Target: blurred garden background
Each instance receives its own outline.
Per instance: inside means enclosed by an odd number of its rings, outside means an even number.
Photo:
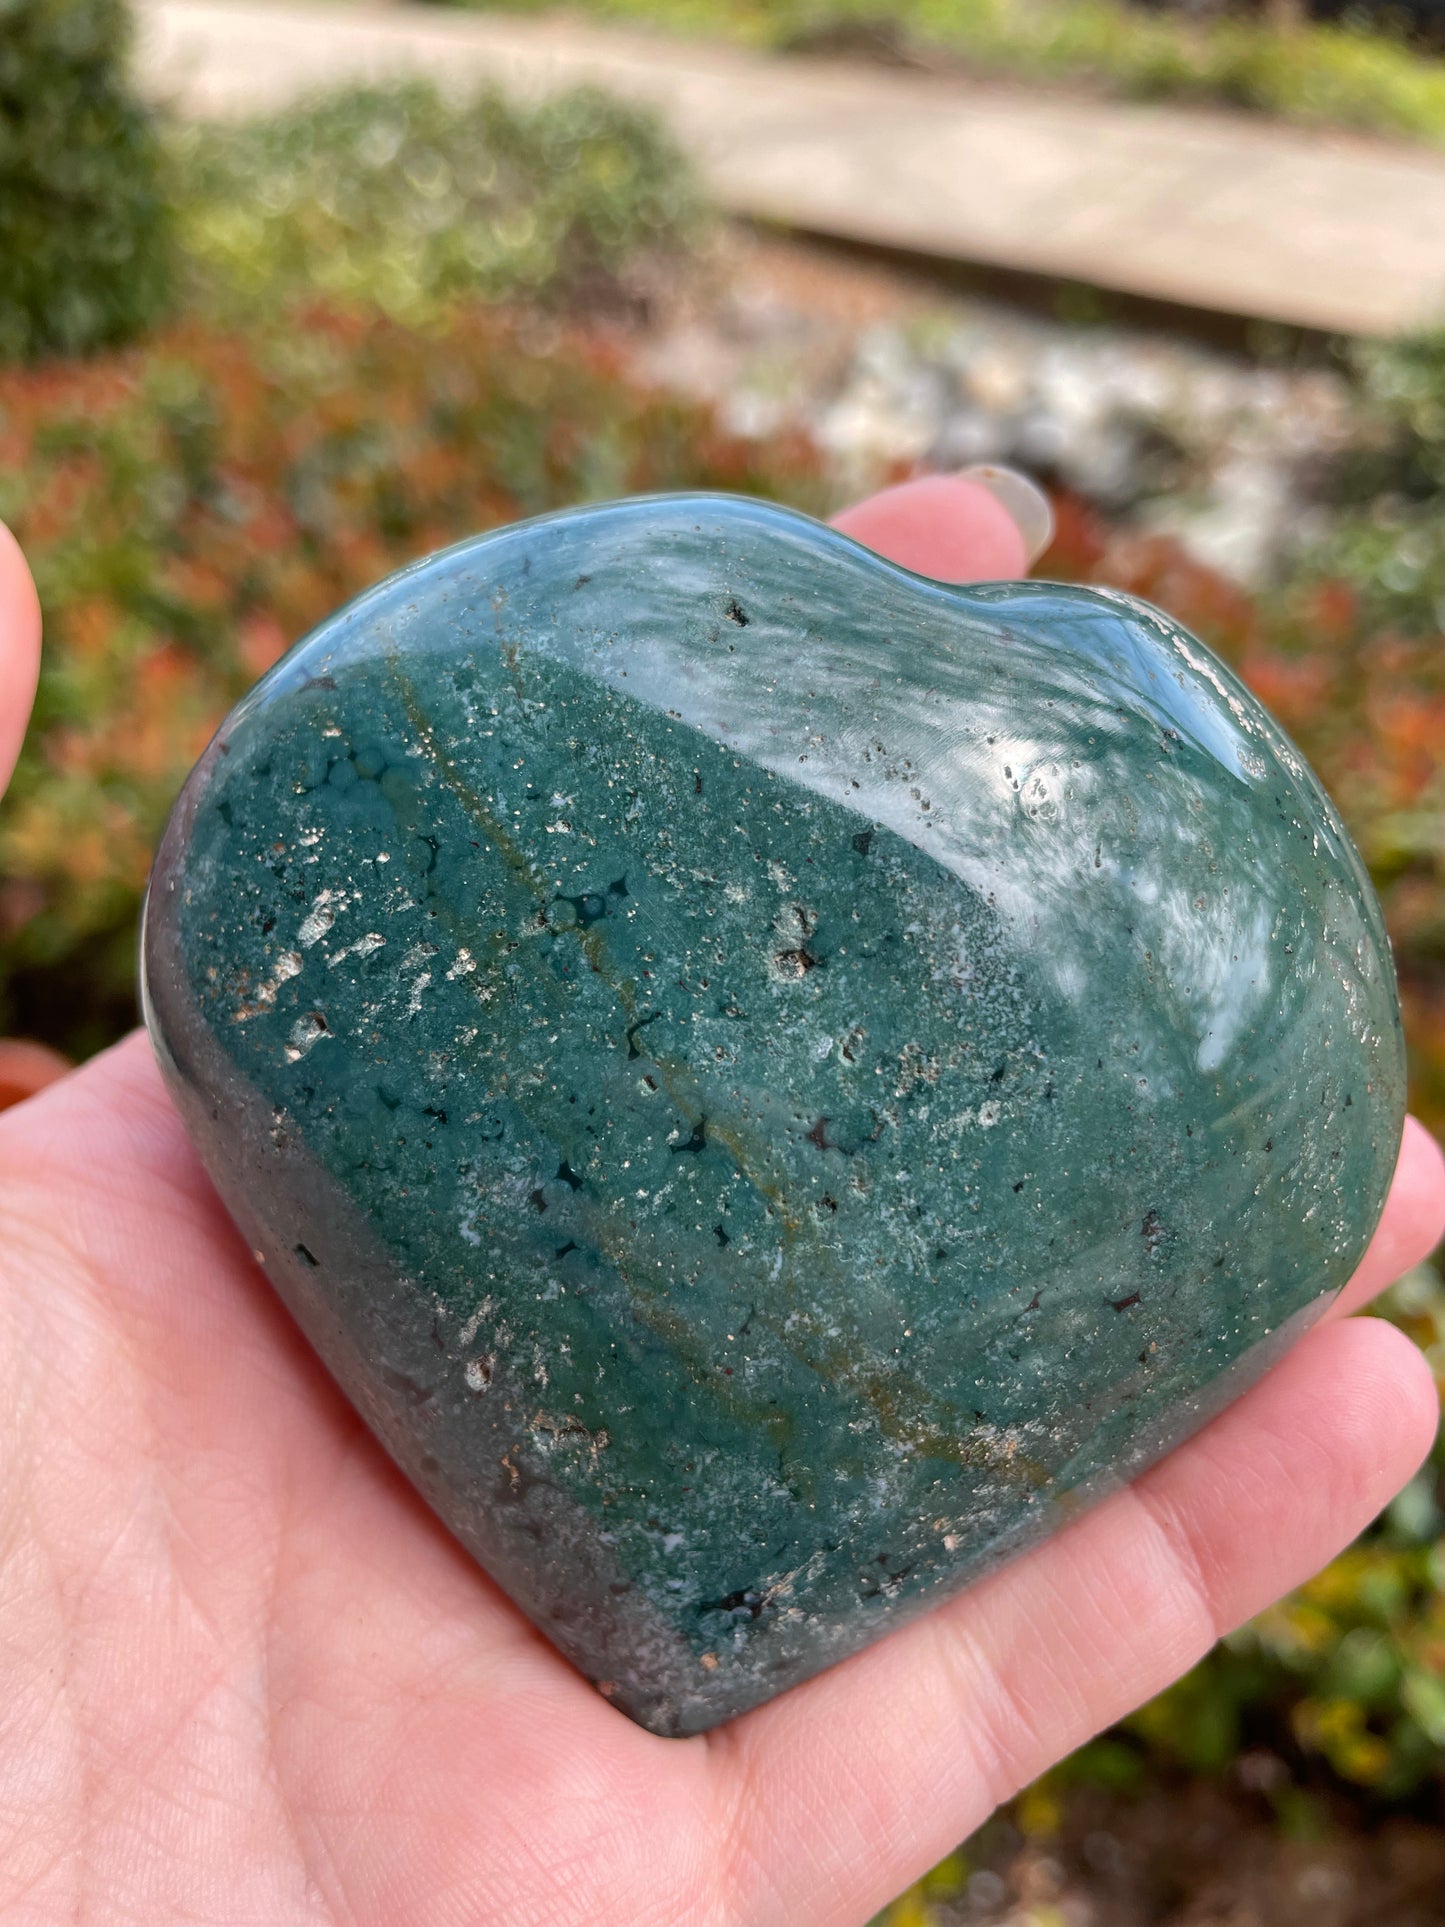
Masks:
[[[34,725],[0,821],[0,1099],[12,1100],[133,1024],[135,927],[151,851],[176,789],[223,712],[311,624],[398,563],[481,528],[576,501],[691,485],[763,493],[823,514],[858,492],[932,468],[1005,460],[1032,470],[1053,492],[1059,534],[1039,573],[1120,586],[1164,605],[1221,651],[1284,722],[1338,801],[1380,888],[1402,977],[1416,1110],[1439,1133],[1445,1114],[1445,331],[1359,340],[1140,309],[1084,285],[1022,288],[719,218],[686,156],[645,113],[592,89],[527,101],[403,80],[329,92],[263,116],[194,124],[141,97],[123,0],[0,0],[0,512],[27,549],[45,610],[46,653]],[[1293,1927],[1407,1927],[1445,1921],[1445,1456],[1335,1565],[1219,1648],[1191,1677],[1029,1791],[885,1916],[891,1927]],[[589,0],[576,13],[817,57],[1216,107],[1445,148],[1445,0],[1390,7],[1101,0]],[[1383,1305],[1445,1371],[1445,1285],[1423,1265]]]

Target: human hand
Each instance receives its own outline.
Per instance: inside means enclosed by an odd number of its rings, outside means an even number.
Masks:
[[[143,1039],[134,1037],[0,1119],[0,1919],[17,1925],[67,1920],[372,1927],[858,1927],[1024,1782],[1186,1670],[1215,1639],[1327,1561],[1411,1475],[1433,1436],[1438,1407],[1425,1361],[1392,1326],[1343,1318],[1431,1248],[1445,1223],[1445,1165],[1427,1134],[1411,1125],[1381,1229],[1340,1303],[1265,1379],[1173,1457],[992,1578],[777,1701],[697,1740],[661,1741],[630,1724],[565,1664],[433,1520],[345,1405],[252,1262],[189,1149]],[[995,499],[966,480],[935,478],[851,510],[843,526],[885,552],[953,579],[1023,573],[1023,540]],[[24,564],[0,531],[0,780],[12,766],[34,682],[39,620]]]

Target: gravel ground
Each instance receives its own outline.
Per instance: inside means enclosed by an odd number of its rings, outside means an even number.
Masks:
[[[1249,588],[1268,580],[1321,526],[1313,498],[1333,456],[1361,432],[1348,383],[1328,365],[1267,366],[1170,334],[1133,325],[1074,325],[989,300],[949,296],[928,280],[809,244],[732,233],[691,281],[664,294],[634,353],[644,377],[713,401],[737,431],[760,435],[788,422],[805,426],[827,455],[840,492],[852,494],[917,468],[946,469],[983,461],[1012,463],[1066,486],[1129,525],[1179,536],[1199,558]]]

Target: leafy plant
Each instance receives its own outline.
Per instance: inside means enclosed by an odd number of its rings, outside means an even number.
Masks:
[[[124,82],[127,22],[122,0],[0,0],[0,360],[82,353],[132,337],[154,321],[169,301],[173,260],[168,210],[160,187],[160,149],[151,119]]]
[[[1304,562],[1304,570],[1318,573],[1328,566],[1353,585],[1375,620],[1416,636],[1439,636],[1445,629],[1445,372],[1445,328],[1398,341],[1356,344],[1347,352],[1373,432],[1342,453],[1330,478],[1331,515],[1324,533]]]
[[[528,107],[490,89],[461,100],[418,80],[323,94],[274,116],[228,126],[182,125],[169,138],[181,238],[190,268],[192,297],[212,315],[235,320],[269,314],[296,297],[367,303],[414,327],[434,323],[449,303],[475,297],[617,304],[635,290],[640,261],[689,242],[702,229],[702,205],[692,170],[651,117],[593,89],[577,90]]]

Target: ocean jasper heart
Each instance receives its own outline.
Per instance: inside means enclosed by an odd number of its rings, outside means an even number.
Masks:
[[[704,495],[627,502],[529,522],[455,547],[376,587],[297,646],[233,712],[189,780],[157,857],[145,933],[147,1018],[180,1109],[228,1207],[325,1363],[417,1488],[513,1599],[618,1706],[658,1733],[691,1734],[765,1700],[945,1596],[1172,1447],[1258,1375],[1351,1273],[1378,1219],[1402,1133],[1402,1046],[1388,945],[1366,875],[1333,809],[1285,736],[1211,652],[1154,610],[1115,594],[1035,583],[953,589],[913,576],[806,518],[760,503]]]

